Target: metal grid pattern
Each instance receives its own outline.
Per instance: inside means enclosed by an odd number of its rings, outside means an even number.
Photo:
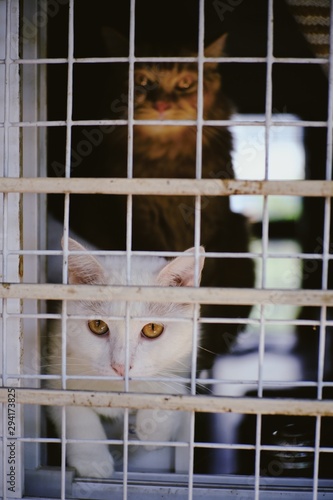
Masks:
[[[304,447],[302,451],[314,454],[313,478],[305,481],[308,489],[301,496],[315,500],[323,497],[323,487],[328,489],[325,498],[333,498],[332,484],[321,484],[319,477],[320,453],[332,454],[333,448],[322,446],[320,438],[322,418],[333,417],[333,403],[323,398],[323,389],[333,387],[333,382],[324,379],[326,331],[333,323],[326,310],[333,305],[333,295],[328,286],[329,264],[332,259],[330,240],[332,181],[332,147],[333,105],[332,99],[333,63],[329,60],[329,103],[327,121],[296,120],[291,122],[275,119],[272,110],[272,64],[326,64],[327,58],[278,58],[273,56],[273,0],[268,0],[267,57],[236,57],[204,58],[204,0],[200,1],[198,34],[199,49],[197,58],[136,58],[135,53],[135,0],[131,0],[129,58],[100,57],[78,58],[74,57],[74,0],[69,0],[68,58],[19,57],[19,3],[15,0],[1,3],[2,19],[6,19],[6,33],[1,61],[4,106],[0,124],[3,147],[1,188],[2,196],[1,264],[4,283],[0,291],[2,303],[2,388],[0,392],[2,407],[2,455],[1,460],[2,498],[23,498],[26,490],[33,496],[31,466],[23,479],[23,444],[61,443],[61,467],[57,480],[61,490],[56,498],[82,497],[87,494],[87,481],[76,479],[72,490],[69,484],[73,478],[66,468],[66,447],[68,443],[65,430],[66,408],[68,404],[108,406],[111,398],[110,393],[93,393],[66,389],[69,378],[66,372],[67,300],[80,299],[106,301],[112,295],[129,302],[137,300],[138,292],[143,300],[183,302],[184,298],[196,306],[193,318],[192,374],[188,380],[190,391],[189,396],[129,394],[129,374],[124,375],[124,393],[112,394],[112,405],[125,410],[123,440],[108,440],[109,444],[121,444],[123,448],[123,468],[110,483],[100,484],[97,498],[103,498],[111,491],[118,498],[155,498],[153,486],[146,484],[144,492],[137,488],[143,477],[135,478],[129,471],[128,449],[131,439],[128,430],[131,409],[185,410],[190,414],[188,441],[168,443],[171,448],[186,449],[187,475],[174,477],[167,487],[182,499],[203,498],[208,480],[214,498],[219,498],[223,489],[226,499],[234,487],[247,488],[246,498],[275,498],[271,481],[261,477],[260,466],[262,454],[275,448],[261,443],[262,415],[285,415],[312,416],[316,419],[314,444]],[[127,227],[126,240],[127,274],[131,274],[131,256],[146,253],[131,250],[132,222],[132,196],[150,194],[195,196],[198,214],[203,196],[258,195],[263,196],[262,227],[262,252],[246,254],[262,261],[261,283],[258,290],[193,288],[188,290],[148,287],[144,289],[128,286],[110,287],[91,285],[67,285],[68,262],[69,211],[72,193],[127,194]],[[183,121],[184,125],[197,125],[196,180],[133,179],[133,126],[145,124],[159,125],[158,121],[140,121],[134,119],[134,64],[141,61],[192,61],[198,63],[198,118],[194,121]],[[258,357],[258,378],[253,382],[257,393],[256,397],[198,396],[196,372],[197,323],[210,321],[208,317],[197,320],[199,303],[256,304],[260,310],[259,317],[239,320],[246,324],[259,326]],[[288,196],[324,197],[325,203],[323,251],[317,254],[297,253],[296,259],[321,259],[323,264],[321,290],[280,290],[267,288],[267,259],[295,258],[295,254],[275,253],[268,249],[270,222],[268,208],[269,197],[277,195]],[[265,63],[267,67],[265,117],[260,120],[204,120],[202,99],[204,63],[215,61],[226,63]],[[265,126],[265,179],[260,181],[201,179],[202,151],[202,127],[215,126]],[[112,63],[120,61],[129,63],[128,120],[73,120],[73,64]],[[301,127],[327,127],[326,181],[269,181],[271,128],[280,126]],[[128,125],[128,148],[127,179],[71,179],[72,127],[78,125]],[[318,372],[316,381],[268,382],[264,376],[266,329],[275,324],[292,326],[307,325],[319,328]],[[50,64],[67,64],[67,120],[49,121],[38,114],[32,118],[19,112],[19,70],[31,66],[35,68]],[[21,349],[26,346],[24,327],[30,319],[44,320],[57,317],[62,323],[62,342],[61,390],[39,389],[39,382],[56,376],[25,372],[21,364]],[[30,249],[22,241],[20,218],[37,233],[38,226],[27,219],[27,213],[21,213],[20,196],[40,196],[48,193],[64,193],[64,245],[63,252],[41,246]],[[25,133],[31,128],[42,130],[48,127],[66,127],[65,178],[37,178],[40,173],[28,169],[25,177],[20,174],[20,132]],[[201,448],[254,450],[254,475],[251,479],[237,478],[234,483],[206,478],[198,481],[193,472],[194,450]],[[255,445],[194,442],[196,411],[223,414],[228,412],[244,415],[256,415]],[[63,429],[60,438],[28,437],[21,431],[25,405],[47,405],[51,404],[64,405],[62,413]],[[62,285],[32,283],[20,271],[20,258],[62,255]],[[266,308],[272,304],[321,307],[320,321],[267,319]],[[264,388],[278,386],[315,387],[316,399],[285,400],[265,397]],[[14,401],[10,394],[15,394],[15,490],[9,488],[11,432],[9,410]],[[63,300],[62,314],[50,314],[37,308],[40,300]],[[195,218],[195,254],[198,263],[200,239],[200,217]],[[297,482],[282,483],[281,487],[296,497]],[[41,470],[37,482],[47,484],[47,471]],[[208,385],[222,382],[211,376],[203,382]],[[34,309],[21,308],[28,301],[36,301]],[[298,452],[299,447],[284,446],[285,452]],[[129,368],[129,352],[127,347],[125,365]],[[165,121],[165,125],[173,126],[180,121]],[[129,325],[130,313],[127,307],[125,321]],[[241,380],[228,380],[229,384],[242,384]],[[152,485],[162,479],[152,475]],[[237,258],[243,254],[225,254]],[[166,255],[162,251],[148,254]],[[97,251],[98,256],[108,252]]]

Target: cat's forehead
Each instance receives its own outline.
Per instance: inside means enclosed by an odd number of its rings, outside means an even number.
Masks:
[[[132,256],[129,263],[125,257],[118,257],[120,258],[111,257],[111,259],[106,258],[105,262],[101,261],[104,268],[105,276],[105,284],[114,285],[157,285],[157,277],[161,269],[165,266],[166,262],[163,258],[156,257]]]
[[[103,285],[120,286],[132,286],[137,287],[154,286],[160,286],[159,275],[162,269],[166,266],[167,262],[164,258],[158,257],[132,256],[130,260],[130,266],[125,257],[119,257],[113,256],[99,259],[104,271]],[[129,313],[131,317],[145,317],[151,315],[155,316],[176,315],[182,316],[188,309],[184,304],[162,303],[156,303],[140,301],[140,294],[138,294],[139,301],[127,302],[124,300],[117,300],[117,292],[113,293],[111,288],[109,300],[100,302],[96,301],[69,301],[68,306],[69,314],[87,314],[93,317],[98,317],[105,318],[109,316],[125,316]]]
[[[155,80],[162,82],[166,80],[174,79],[178,79],[190,73],[191,75],[196,76],[198,72],[196,65],[191,64],[180,64],[160,63],[158,64],[144,65],[136,67],[135,72],[137,74],[144,74],[148,79]]]
[[[87,317],[103,319],[107,321],[112,318],[124,321],[125,323],[127,315],[132,322],[135,319],[155,317],[153,318],[161,318],[177,316],[184,317],[188,316],[190,307],[188,305],[180,304],[162,303],[139,301],[121,301],[113,300],[111,296],[109,301],[100,302],[96,301],[91,301],[69,302],[69,306],[68,311],[69,315],[87,315]]]

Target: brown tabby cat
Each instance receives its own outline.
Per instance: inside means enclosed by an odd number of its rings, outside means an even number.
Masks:
[[[196,178],[197,126],[177,125],[163,125],[163,120],[197,120],[198,70],[197,63],[179,63],[136,63],[134,74],[134,118],[138,120],[160,120],[162,125],[135,125],[133,139],[133,176],[137,178]],[[137,250],[182,251],[194,244],[194,229],[196,212],[194,197],[168,196],[133,196],[133,220],[132,249]],[[83,197],[72,197],[71,226],[77,233],[103,249],[125,248],[126,197],[117,196],[95,196],[87,196],[87,203],[82,203]],[[248,252],[248,236],[247,223],[244,217],[231,211],[228,197],[202,197],[201,204],[200,242],[208,252]],[[232,139],[228,128],[219,126],[204,126],[202,133],[202,178],[222,179],[234,177],[231,157]],[[204,357],[203,366],[210,366],[216,354],[227,350],[239,330],[238,317],[246,317],[250,311],[248,306],[221,306],[202,308],[202,316],[209,316],[235,318],[235,325],[207,324],[204,329],[203,342],[201,353]],[[225,287],[252,287],[254,283],[253,261],[243,258],[207,258],[202,282],[202,286]],[[102,162],[96,161],[93,170],[78,170],[77,176],[127,177],[127,127],[118,126],[111,133],[105,128],[105,139],[101,154]],[[203,118],[208,120],[229,119],[232,107],[221,91],[221,77],[216,63],[205,63],[203,78]],[[111,102],[111,118],[127,118],[128,66],[122,76],[121,65],[117,65],[117,73],[113,75],[112,84],[121,81],[118,97]],[[104,29],[104,37],[110,56],[128,55],[128,43],[110,29]],[[225,41],[224,35],[205,49],[205,57],[217,57],[222,55]],[[142,48],[136,55],[141,56],[151,56],[151,51]],[[182,50],[177,54],[183,56],[193,56],[193,52]],[[93,223],[88,223],[84,215],[85,210]],[[165,50],[158,55],[176,55]]]

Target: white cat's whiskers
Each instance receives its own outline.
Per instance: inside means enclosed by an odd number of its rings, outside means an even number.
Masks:
[[[199,349],[210,354],[213,354],[215,357],[216,353],[215,352],[201,346],[198,346],[198,350]]]
[[[170,389],[174,389],[175,386],[179,386],[183,388],[184,386],[184,382],[173,380],[174,376],[174,375],[169,376],[172,372],[170,369],[169,371],[164,373],[160,373],[160,375],[166,377],[170,376],[170,383],[163,381],[159,382],[164,386]],[[213,393],[212,389],[208,388],[208,384],[200,383],[198,380],[196,383],[196,387],[201,389],[206,393],[212,394]],[[183,378],[189,379],[190,375],[188,369],[187,370],[183,370],[183,373],[187,374],[187,376]],[[173,370],[176,375],[182,372],[179,370]]]

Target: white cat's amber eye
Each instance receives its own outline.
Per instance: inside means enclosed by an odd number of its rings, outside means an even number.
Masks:
[[[88,322],[88,326],[91,332],[95,334],[96,335],[106,335],[109,331],[109,329],[108,324],[101,320],[92,320]]]
[[[147,323],[142,329],[142,335],[145,337],[149,339],[153,339],[158,337],[162,334],[164,330],[164,326],[162,324],[154,323]]]

